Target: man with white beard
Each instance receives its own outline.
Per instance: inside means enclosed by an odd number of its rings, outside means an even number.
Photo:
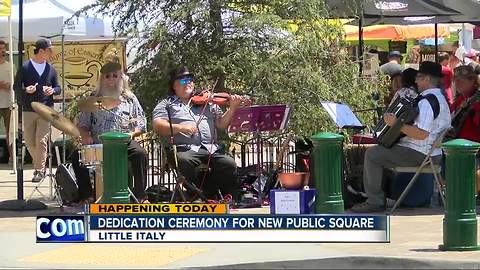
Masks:
[[[83,145],[96,144],[101,144],[100,135],[106,132],[113,131],[117,131],[128,134],[132,137],[127,146],[128,155],[128,159],[132,164],[130,172],[133,176],[134,180],[134,186],[130,188],[140,203],[148,203],[147,197],[145,191],[147,172],[147,154],[140,144],[133,139],[146,131],[146,119],[142,108],[136,96],[128,89],[125,75],[123,73],[118,57],[113,57],[111,61],[105,64],[100,70],[101,76],[96,90],[93,95],[98,97],[105,96],[114,97],[118,99],[118,105],[114,108],[110,110],[100,110],[92,113],[88,112],[81,112],[78,117],[78,125],[82,139]],[[78,152],[74,151],[72,158],[72,162],[78,182],[80,200],[88,200],[92,195],[92,188],[90,181],[88,169],[79,163]]]

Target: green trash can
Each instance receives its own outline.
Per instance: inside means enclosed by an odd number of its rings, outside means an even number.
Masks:
[[[343,136],[335,133],[322,132],[311,137],[314,146],[312,155],[313,157],[313,167],[313,178],[316,190],[316,214],[322,214],[327,213],[331,214],[344,213],[344,204],[342,196],[342,169],[343,163],[342,159],[343,155]]]
[[[458,139],[441,144],[446,156],[446,202],[445,215],[443,221],[443,245],[439,245],[439,249],[451,251],[467,251],[480,250],[480,247],[477,242],[477,226],[475,195],[476,166],[475,161],[477,151],[480,147],[479,143],[474,142],[462,139]]]
[[[123,204],[130,203],[128,184],[128,167],[127,146],[130,139],[130,135],[117,132],[108,132],[99,136],[103,144],[103,193],[101,203]]]

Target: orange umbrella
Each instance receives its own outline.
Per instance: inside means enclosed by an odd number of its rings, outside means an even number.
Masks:
[[[384,39],[391,40],[395,40],[418,39],[416,40],[431,38],[435,38],[435,32],[434,25],[378,25],[368,26],[363,28],[363,40],[380,40]],[[350,27],[350,26],[345,25],[346,36],[346,40],[350,41],[359,39],[358,31],[358,27],[354,26]],[[440,25],[438,27],[438,38],[448,38],[450,34],[448,26]]]

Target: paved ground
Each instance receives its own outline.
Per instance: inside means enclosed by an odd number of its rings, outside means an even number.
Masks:
[[[157,243],[145,244],[35,244],[35,216],[44,213],[58,213],[59,210],[51,201],[49,209],[43,211],[23,212],[0,211],[0,268],[25,268],[181,268],[227,268],[239,269],[248,268],[360,268],[368,269],[381,268],[425,268],[436,269],[447,268],[468,269],[472,268],[480,269],[480,252],[442,252],[437,249],[442,242],[442,228],[443,210],[432,208],[400,209],[391,219],[391,243],[387,244],[161,244]],[[16,198],[16,178],[6,166],[0,166],[0,201]],[[268,208],[261,209],[249,209],[233,211],[233,213],[268,213]],[[25,197],[29,196],[33,186],[31,182],[25,181]],[[32,171],[27,168],[24,173],[26,181],[31,179]],[[44,183],[40,189],[43,193],[48,194],[48,183]],[[35,193],[33,198],[39,198],[39,194]],[[65,211],[76,211],[72,207]]]

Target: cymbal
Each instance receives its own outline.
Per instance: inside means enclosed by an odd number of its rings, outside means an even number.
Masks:
[[[74,137],[80,137],[80,133],[78,129],[70,120],[63,116],[61,114],[50,107],[38,102],[32,102],[31,105],[35,112],[39,114],[40,117],[49,122],[55,127],[60,130]]]
[[[95,112],[101,110],[110,110],[118,106],[119,99],[114,97],[106,96],[99,97],[93,96],[91,96],[86,99],[78,102],[77,105],[78,110],[82,112]]]

